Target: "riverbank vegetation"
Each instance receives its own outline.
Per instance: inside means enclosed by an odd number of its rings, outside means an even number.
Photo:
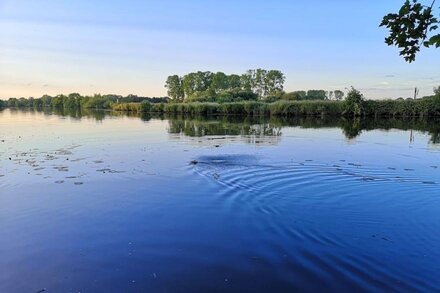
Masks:
[[[440,116],[440,93],[420,99],[378,100],[368,100],[364,99],[361,93],[355,89],[351,89],[348,93],[346,99],[342,101],[320,100],[307,100],[297,101],[281,100],[270,103],[259,101],[247,101],[227,103],[207,102],[152,104],[146,102],[142,105],[138,103],[134,103],[122,105],[118,104],[113,105],[113,110],[136,112],[156,112],[174,114],[199,115],[230,115],[257,116],[322,116],[345,117],[423,117]]]
[[[45,95],[40,98],[11,98],[7,101],[3,101],[5,107],[16,108],[48,108],[46,107],[57,109],[78,109],[82,108],[87,109],[111,109],[111,105],[115,104],[136,103],[148,102],[151,103],[167,103],[170,99],[167,97],[141,97],[134,95],[123,96],[117,95],[104,95],[96,94],[92,96],[82,96],[77,93],[72,93],[68,95],[61,95],[53,96]]]
[[[344,100],[294,100],[280,99],[273,102],[268,102],[260,100],[244,100],[236,102],[172,102],[167,98],[158,98],[152,99],[133,96],[126,97],[119,100],[114,98],[110,99],[105,96],[96,95],[92,97],[83,97],[74,95],[50,97],[46,96],[39,99],[11,99],[3,103],[5,107],[16,108],[39,108],[61,109],[73,111],[80,109],[110,109],[116,111],[143,113],[151,112],[175,114],[200,115],[232,115],[255,116],[323,116],[346,117],[357,117],[361,116],[372,117],[421,117],[440,116],[440,89],[436,87],[434,95],[419,99],[377,100],[366,100],[358,90],[351,89]]]
[[[240,75],[197,71],[183,76],[173,75],[168,77],[165,84],[170,97],[164,97],[152,98],[129,95],[125,97],[117,95],[104,95],[82,96],[76,93],[65,95],[50,96],[46,95],[38,99],[30,98],[12,98],[0,104],[6,107],[15,108],[44,108],[72,110],[83,109],[98,109],[142,113],[152,112],[161,113],[197,115],[232,115],[255,116],[323,116],[346,117],[374,116],[403,117],[419,117],[440,116],[440,87],[434,88],[434,95],[418,99],[376,100],[366,100],[360,92],[352,87],[346,94],[340,90],[329,91],[321,90],[315,90],[284,92],[284,74],[278,70],[254,69]]]

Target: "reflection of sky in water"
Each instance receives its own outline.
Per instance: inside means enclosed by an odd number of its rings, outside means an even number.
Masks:
[[[380,290],[403,291],[436,291],[439,277],[439,214],[440,155],[428,132],[414,131],[414,141],[410,142],[410,130],[362,130],[359,136],[350,139],[336,121],[325,127],[311,128],[316,122],[297,123],[293,122],[224,120],[133,117],[112,114],[98,120],[90,116],[81,119],[6,110],[0,114],[0,292],[37,292],[43,288],[52,291],[173,291],[177,289],[210,291],[213,287],[223,290],[249,288],[254,291],[275,287],[276,291],[317,290],[323,286],[340,291]],[[214,135],[200,136],[200,128]]]
[[[109,174],[117,174],[128,177],[143,174],[150,174],[171,169],[174,163],[193,153],[192,147],[198,147],[221,153],[227,150],[233,152],[249,151],[256,152],[269,159],[279,161],[292,160],[297,162],[309,159],[332,165],[342,159],[360,164],[392,168],[417,166],[419,171],[429,175],[430,166],[438,163],[425,154],[436,150],[429,141],[429,135],[415,131],[415,141],[409,142],[410,131],[392,130],[384,131],[380,130],[362,131],[358,137],[347,139],[340,128],[304,128],[253,122],[239,122],[184,120],[164,120],[152,119],[146,122],[134,117],[121,116],[117,117],[109,116],[103,120],[96,120],[90,116],[80,119],[33,112],[13,112],[6,110],[0,113],[2,143],[1,150],[3,162],[0,173],[10,181],[15,173],[18,181],[24,182],[33,175],[58,182],[75,177],[80,177],[84,180],[96,178],[96,173]],[[245,148],[241,143],[251,144]],[[277,148],[264,148],[273,145]]]
[[[36,175],[41,178],[58,182],[74,179],[79,182],[100,178],[102,174],[125,177],[137,176],[167,172],[174,168],[174,164],[184,159],[188,161],[199,152],[254,152],[268,160],[301,162],[308,159],[325,164],[335,164],[342,159],[357,164],[385,168],[416,169],[429,177],[430,171],[438,164],[429,153],[438,151],[435,145],[429,142],[430,136],[425,133],[414,131],[414,141],[409,142],[410,130],[362,130],[357,138],[346,138],[343,131],[338,127],[309,128],[275,125],[268,123],[249,122],[243,123],[235,121],[231,123],[222,121],[172,120],[152,119],[146,122],[136,117],[118,116],[110,116],[100,121],[88,116],[80,119],[33,112],[13,112],[7,110],[0,112],[1,137],[4,141],[1,145],[2,162],[1,173],[5,180],[25,182],[40,180],[30,175]]]

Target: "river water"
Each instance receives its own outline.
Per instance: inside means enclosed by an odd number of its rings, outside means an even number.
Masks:
[[[230,117],[165,117],[145,115],[126,115],[112,112],[62,113],[10,110],[0,111],[0,292],[258,292],[307,291],[440,291],[440,121],[403,120],[277,119]]]

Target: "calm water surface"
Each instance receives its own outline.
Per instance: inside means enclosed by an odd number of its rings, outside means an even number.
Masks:
[[[3,110],[0,114],[0,292],[196,292],[237,291],[241,292],[320,291],[440,291],[440,129],[438,121],[363,121],[295,119],[285,120],[246,119],[238,117],[193,119],[154,117],[130,117],[115,113],[94,113],[63,115],[38,112]]]

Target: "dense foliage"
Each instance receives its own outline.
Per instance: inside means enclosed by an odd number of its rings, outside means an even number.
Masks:
[[[203,71],[192,72],[181,77],[177,75],[172,75],[167,78],[165,85],[168,91],[168,95],[176,101],[182,101],[183,99],[192,100],[198,99],[213,100],[219,96],[223,96],[239,92],[253,93],[260,99],[264,99],[272,95],[275,95],[282,91],[285,79],[284,74],[278,70],[273,70],[257,69],[255,70],[249,70],[245,73],[241,75],[234,74],[228,75],[222,72],[218,72],[214,73],[209,71],[201,72]]]
[[[410,1],[406,0],[404,4],[400,9],[398,13],[391,13],[385,16],[384,17],[380,26],[384,26],[389,29],[389,36],[385,38],[385,43],[390,46],[394,45],[400,49],[400,55],[402,55],[406,61],[410,62],[414,61],[417,54],[422,46],[429,47],[431,46],[440,47],[440,34],[431,34],[439,28],[439,20],[434,16],[433,11],[436,0],[433,0],[429,6],[424,5],[415,0]]]
[[[364,98],[362,94],[357,90],[353,88],[351,88],[344,102],[343,107],[343,114],[346,116],[361,116],[364,112]]]
[[[45,95],[40,98],[11,98],[5,102],[5,106],[13,108],[38,108],[49,107],[58,109],[62,108],[67,109],[77,109],[81,108],[92,109],[90,108],[99,109],[110,109],[112,104],[123,103],[139,103],[143,102],[158,103],[167,103],[169,99],[165,97],[155,98],[141,97],[134,95],[129,95],[125,97],[118,95],[102,95],[96,94],[92,96],[82,96],[76,93],[73,93],[68,95],[61,95],[53,96]]]
[[[172,98],[174,102],[213,102],[224,103],[246,101],[256,101],[273,102],[279,100],[341,100],[345,94],[339,90],[329,92],[322,90],[297,91],[289,93],[283,92],[285,78],[283,73],[278,70],[272,70],[256,69],[254,70],[249,70],[245,73],[240,75],[235,74],[227,75],[222,72],[213,73],[208,71],[204,72],[201,71],[189,73],[182,77],[177,75],[172,75],[167,78],[165,85],[168,91],[168,95]]]
[[[260,101],[249,101],[226,103],[205,102],[183,103],[153,104],[149,106],[145,106],[146,112],[155,112],[173,114],[204,115],[233,115],[256,116],[282,116],[286,117],[309,116],[352,117],[421,117],[440,116],[440,96],[433,96],[415,100],[414,99],[402,100],[364,100],[361,94],[357,90],[352,90],[344,101],[331,101],[327,100],[319,101],[288,101],[284,100],[271,103],[267,103]],[[114,105],[113,109],[117,110],[137,112],[143,112],[142,105],[136,104]]]
[[[377,100],[366,100],[359,91],[353,88],[348,92],[345,100],[341,100],[343,93],[333,92],[333,97],[340,95],[338,99],[329,100],[329,94],[322,91],[301,91],[282,94],[279,98],[272,101],[268,100],[259,100],[258,95],[252,92],[240,90],[235,90],[219,93],[217,98],[199,97],[184,103],[169,102],[169,98],[148,98],[131,95],[125,97],[114,95],[105,95],[83,96],[78,94],[60,95],[53,97],[46,95],[38,99],[12,98],[7,101],[1,101],[0,106],[15,108],[48,108],[56,110],[75,111],[79,109],[112,109],[116,111],[144,113],[150,112],[197,115],[224,115],[228,114],[252,116],[268,115],[275,116],[310,116],[357,117],[362,116],[415,117],[440,116],[440,87],[435,87],[433,95],[421,99]]]

